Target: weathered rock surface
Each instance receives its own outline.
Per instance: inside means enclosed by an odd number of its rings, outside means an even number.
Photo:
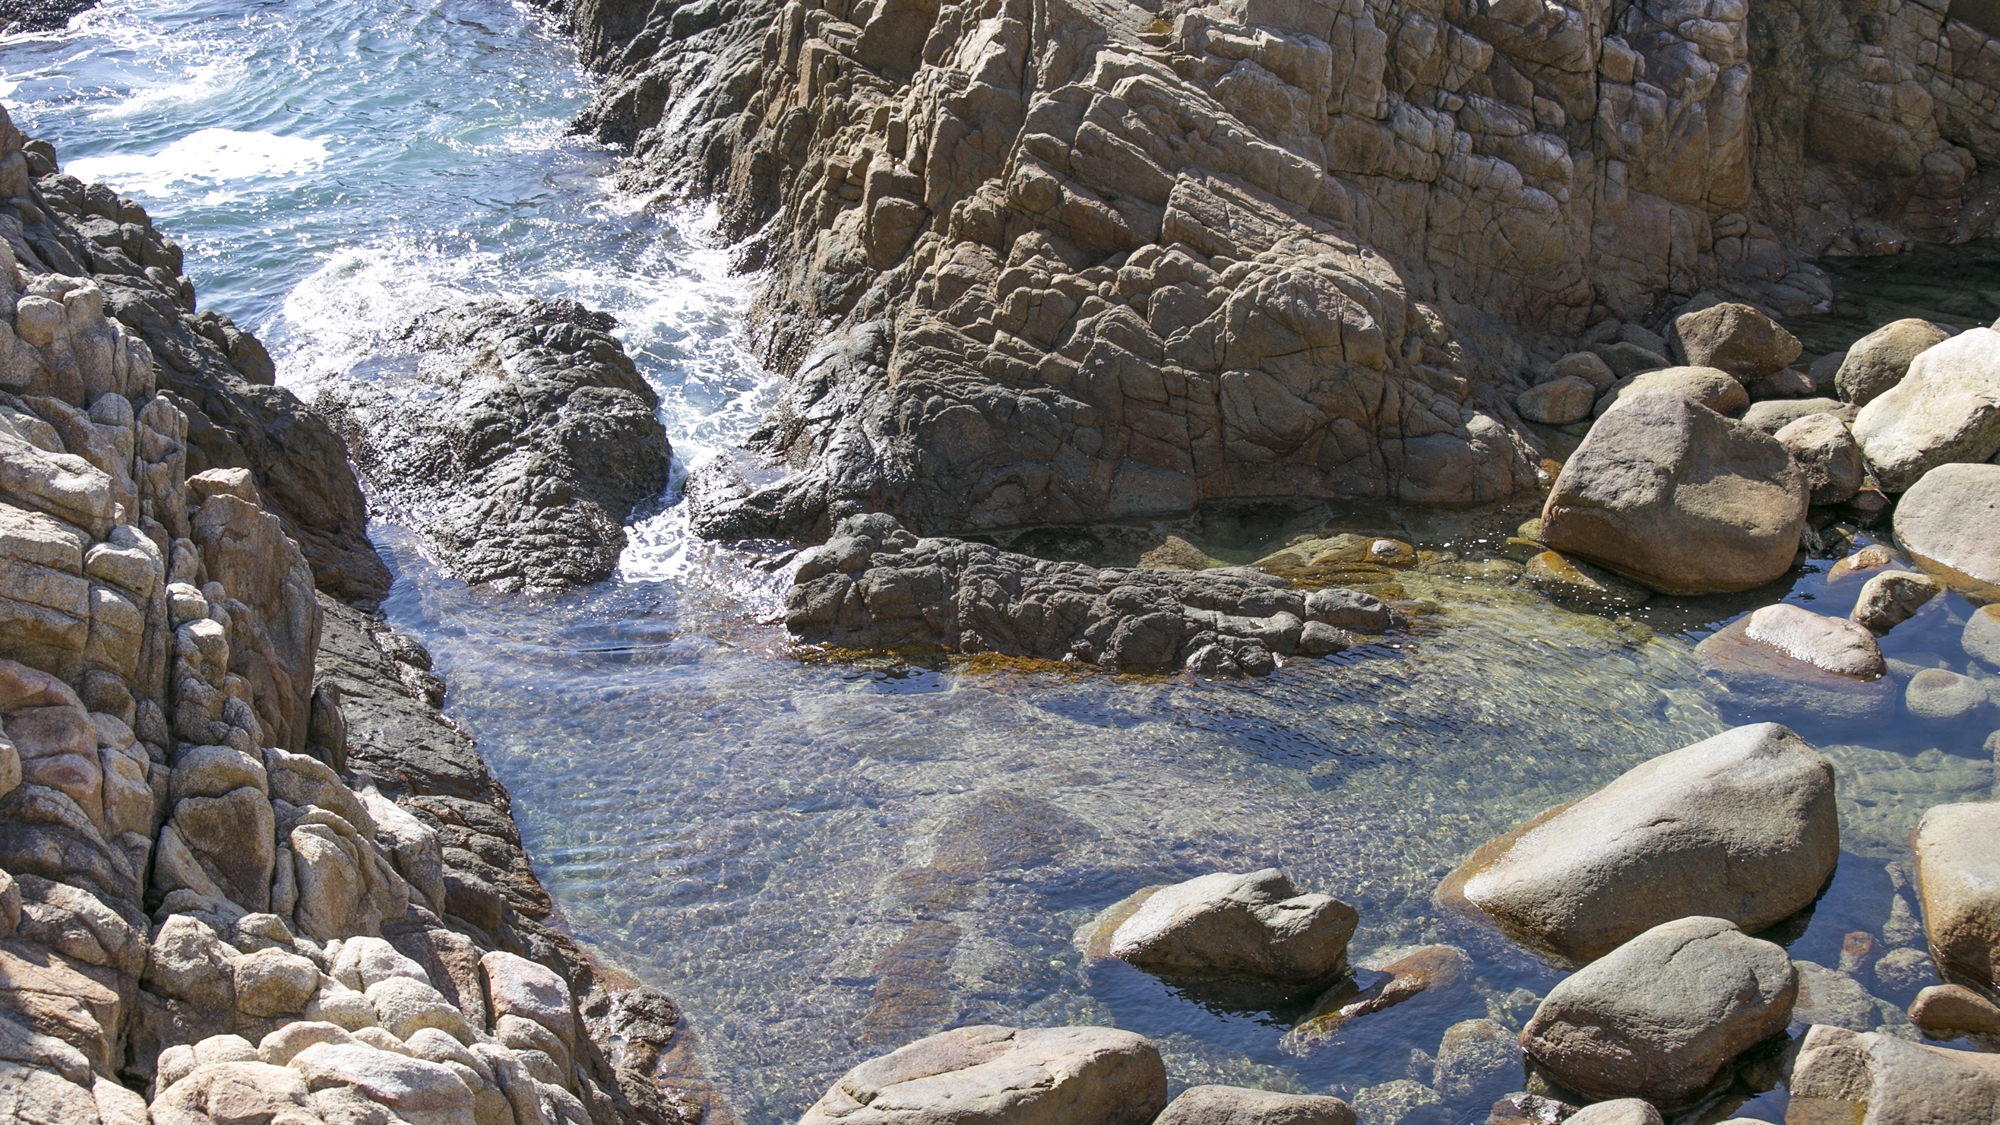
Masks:
[[[1911,838],[1916,860],[1916,882],[1928,943],[1940,976],[1947,981],[1970,985],[1990,994],[2000,989],[2000,802],[1975,802],[1935,806],[1926,812]]]
[[[1849,347],[1834,377],[1835,386],[1840,398],[1857,406],[1865,406],[1902,381],[1916,356],[1951,337],[1950,333],[1930,322],[1912,317],[1889,323],[1869,333]]]
[[[1796,398],[1753,402],[1740,420],[1746,425],[1761,432],[1774,435],[1788,425],[1802,418],[1818,414],[1830,414],[1845,423],[1851,423],[1858,412],[1853,405],[1826,398]]]
[[[1332,980],[1346,970],[1347,944],[1359,919],[1354,909],[1324,894],[1303,894],[1277,869],[1265,869],[1245,875],[1220,873],[1150,890],[1143,902],[1111,934],[1108,954],[1163,977],[1196,980],[1234,980],[1304,985]]]
[[[1946,984],[1926,987],[1919,992],[1909,1010],[1910,1019],[1927,1034],[1937,1038],[1954,1038],[1963,1034],[2000,1034],[2000,1006],[1962,985]]]
[[[1555,986],[1521,1034],[1527,1055],[1562,1086],[1599,1099],[1636,1097],[1672,1107],[1701,1092],[1733,1058],[1786,1028],[1798,988],[1797,974],[1782,947],[1744,935],[1733,923],[1719,918],[1687,917],[1651,928]]]
[[[1747,385],[1786,368],[1804,348],[1796,337],[1754,307],[1736,302],[1725,302],[1697,311],[1683,314],[1674,320],[1672,341],[1677,359],[1688,366],[1720,368]]]
[[[264,505],[306,556],[319,589],[360,604],[373,604],[387,592],[391,578],[366,535],[367,509],[341,442],[320,418],[285,388],[275,387],[273,363],[260,341],[214,310],[195,311],[193,286],[182,273],[182,248],[154,227],[142,207],[100,185],[87,185],[57,171],[51,146],[25,140],[10,122],[0,121],[0,189],[11,196],[15,225],[2,232],[17,264],[36,277],[27,293],[28,327],[12,341],[55,348],[62,356],[31,379],[12,379],[1,390],[44,397],[77,409],[58,419],[73,440],[79,420],[116,425],[118,419],[93,413],[103,392],[140,373],[185,420],[185,429],[145,443],[149,463],[165,457],[191,475],[211,469],[246,469]],[[175,534],[185,534],[177,511],[152,513]],[[10,346],[9,354],[25,359],[26,351]]]
[[[1728,417],[1739,417],[1747,411],[1751,401],[1741,382],[1728,373],[1712,367],[1680,366],[1648,370],[1622,379],[1596,403],[1593,413],[1600,418],[1626,399],[1644,392],[1661,391],[1671,393]]]
[[[1365,968],[1385,975],[1364,988],[1350,978],[1317,999],[1304,1020],[1283,1037],[1279,1049],[1295,1055],[1308,1056],[1327,1043],[1354,1021],[1426,997],[1448,997],[1474,973],[1470,956],[1455,946],[1438,945],[1388,951],[1367,962]]]
[[[1943,586],[1934,579],[1918,574],[1897,571],[1874,575],[1864,585],[1850,618],[1880,636],[1911,617],[1942,592]]]
[[[407,386],[343,378],[327,383],[313,405],[333,418],[373,491],[399,510],[433,544],[446,568],[468,581],[551,589],[586,584],[609,576],[625,543],[623,525],[635,507],[659,497],[666,487],[670,449],[657,413],[658,399],[610,332],[613,319],[567,300],[490,301],[433,310],[418,316],[404,335],[409,347],[425,357]]]
[[[1650,354],[1666,345],[1638,322],[1695,297],[1739,296],[1788,315],[1827,307],[1831,286],[1806,257],[1891,252],[1907,240],[1976,238],[1992,218],[1977,171],[1994,157],[1982,29],[1930,7],[1878,15],[1783,0],[1768,8],[1473,9],[1242,2],[1157,10],[1153,5],[794,7],[771,0],[692,10],[646,0],[587,0],[573,15],[587,58],[609,75],[584,124],[631,151],[629,186],[717,198],[747,263],[770,266],[768,355],[788,376],[787,397],[751,446],[775,485],[733,463],[696,474],[697,526],[726,537],[828,527],[853,510],[888,510],[924,533],[1177,510],[1206,498],[1286,494],[1468,499],[1528,486],[1509,434],[1520,374],[1565,353]]]
[[[1865,470],[1859,448],[1846,424],[1833,414],[1817,413],[1800,417],[1778,430],[1773,436],[1789,452],[1804,477],[1811,505],[1840,504],[1852,498],[1863,486]]]
[[[1620,609],[1637,607],[1650,600],[1651,592],[1639,584],[1581,561],[1567,558],[1555,551],[1544,551],[1530,558],[1524,567],[1528,579],[1537,589],[1559,601],[1601,609]]]
[[[1554,425],[1570,424],[1590,417],[1597,397],[1597,388],[1581,377],[1569,376],[1549,382],[1540,383],[1521,393],[1515,401],[1515,409],[1528,421]]]
[[[1721,917],[1747,930],[1761,929],[1811,904],[1833,869],[1840,853],[1831,764],[1783,726],[1767,723],[1739,728],[1643,763],[1583,800],[1553,810],[1481,848],[1447,879],[1438,896],[1446,904],[1462,897],[1520,939],[1577,961],[1599,957],[1645,931],[1679,917]]]
[[[610,989],[584,951],[542,924],[548,902],[519,849],[501,790],[466,739],[442,720],[422,647],[323,592],[331,587],[365,602],[386,586],[342,560],[341,521],[362,511],[337,441],[292,398],[242,381],[270,367],[259,346],[215,315],[183,316],[193,299],[182,278],[165,312],[143,302],[174,279],[142,212],[105,191],[46,173],[0,220],[0,732],[0,1050],[0,1103],[28,1119],[62,1125],[185,1125],[281,1119],[295,1125],[403,1120],[420,1125],[669,1125],[694,1113],[656,1087],[650,1070],[678,1021],[663,996]],[[583,1020],[560,1059],[522,1045],[487,1007],[486,992],[529,971],[481,979],[480,958],[504,947]],[[87,207],[93,276],[44,206],[68,192]],[[0,195],[27,166],[19,135],[0,116]],[[618,1014],[638,1007],[667,1013],[641,1029]],[[213,371],[226,343],[242,373]],[[215,334],[169,359],[198,326]],[[48,273],[51,260],[73,261],[78,273]]]
[[[1377,599],[1352,592],[1336,599],[1293,587],[1287,580],[1244,567],[1194,571],[1097,568],[1077,563],[1050,562],[976,543],[947,539],[918,539],[885,515],[845,519],[825,545],[802,552],[787,601],[786,628],[805,641],[858,649],[917,644],[958,652],[995,652],[1124,668],[1187,667],[1205,675],[1265,675],[1275,667],[1274,654],[1315,656],[1336,652],[1356,643],[1347,631],[1367,620],[1389,625],[1389,610]]]
[[[1961,646],[1965,653],[1996,669],[2000,669],[2000,604],[1982,606],[1969,616],[1961,638]]]
[[[1034,1029],[976,1026],[938,1033],[851,1069],[801,1119],[801,1125],[897,1123],[967,1123],[1083,1125],[1147,1125],[1167,1106],[1167,1076],[1157,1051],[1148,1040],[1128,1032],[1096,1027]]]
[[[1746,718],[1794,714],[1820,719],[1859,719],[1877,717],[1894,707],[1898,685],[1888,677],[1864,679],[1832,671],[1748,635],[1755,614],[1743,616],[1699,643],[1695,648],[1708,678],[1725,691],[1717,700],[1727,705],[1732,714]],[[1865,661],[1865,648],[1852,654]]]
[[[1825,1026],[1810,1027],[1801,1044],[1789,1085],[1792,1110],[1806,1119],[1838,1119],[1866,1125],[1898,1125],[1905,1122],[1925,1122],[1934,1125],[1980,1125],[2000,1118],[2000,1056],[1924,1046],[1884,1033],[1861,1033]]]
[[[1649,1102],[1639,1098],[1618,1098],[1585,1106],[1563,1120],[1571,1125],[1663,1125],[1660,1111]]]
[[[1155,1121],[1154,1125],[1354,1125],[1355,1115],[1351,1107],[1335,1097],[1296,1095],[1217,1085],[1189,1087],[1176,1098]]]
[[[1982,716],[1988,708],[1988,693],[1983,681],[1941,668],[1928,668],[1914,673],[1905,688],[1904,699],[1906,709],[1917,718],[1955,724]]]
[[[1986,598],[2000,593],[2000,465],[1949,464],[1929,471],[1900,498],[1893,521],[1898,543],[1918,564],[1939,574],[1948,584],[1959,585]]]
[[[1808,489],[1780,443],[1667,391],[1633,394],[1600,419],[1560,472],[1542,514],[1542,540],[1553,549],[1613,569],[1663,593],[1687,594],[1749,589],[1779,577],[1790,568],[1806,514]]]
[[[1978,327],[1935,345],[1913,358],[1903,379],[1864,406],[1854,421],[1854,434],[1874,477],[1887,493],[1901,493],[1913,487],[1926,473],[1945,464],[1986,461],[2000,451],[2000,332]]]

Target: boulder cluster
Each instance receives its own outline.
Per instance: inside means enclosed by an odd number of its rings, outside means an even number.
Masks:
[[[529,868],[500,787],[466,738],[437,713],[443,690],[422,647],[351,605],[379,598],[388,577],[361,534],[363,501],[332,431],[271,381],[270,361],[256,340],[215,314],[197,314],[178,256],[133,203],[56,173],[52,148],[26,139],[0,115],[0,298],[0,847],[0,1106],[19,1118],[56,1125],[407,1123],[414,1125],[668,1125],[698,1116],[699,1108],[664,1092],[652,1073],[679,1020],[660,993],[609,983],[582,949],[544,924],[552,907]]]
[[[1586,1125],[1648,1125],[1713,1108],[1746,1066],[1787,1082],[1794,1108],[1863,1125],[1980,1125],[2000,1110],[2000,1064],[1989,1054],[1919,1044],[1884,1031],[1856,1031],[1842,1005],[1863,959],[1880,959],[1883,979],[1925,953],[1852,948],[1838,969],[1792,958],[1768,934],[1809,907],[1831,878],[1840,854],[1832,764],[1790,730],[1772,723],[1740,727],[1641,764],[1588,797],[1547,811],[1479,849],[1437,889],[1440,906],[1472,912],[1573,971],[1537,1002],[1517,1031],[1488,1018],[1453,1024],[1434,1057],[1434,1086],[1370,1087],[1348,1102],[1216,1086],[1193,1087],[1169,1105],[1166,1069],[1151,1041],[1113,1028],[965,1027],[931,1036],[849,1070],[805,1115],[803,1122],[1037,1121],[1062,1125],[1113,1122],[1352,1123],[1380,1098],[1427,1102],[1485,1092],[1496,1098],[1489,1122],[1582,1122]],[[1088,972],[1121,960],[1212,1006],[1271,1011],[1307,1001],[1282,1049],[1310,1055],[1376,1012],[1462,986],[1473,974],[1469,956],[1451,945],[1392,950],[1349,963],[1357,911],[1329,895],[1302,892],[1278,869],[1266,869],[1145,888],[1106,908],[1075,935]],[[1913,836],[1925,931],[1941,983],[1918,990],[1907,1019],[1935,1038],[2000,1032],[2000,801],[1933,807]]]

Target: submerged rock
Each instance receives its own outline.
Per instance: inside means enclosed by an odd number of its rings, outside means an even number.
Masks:
[[[323,387],[314,404],[332,416],[374,492],[397,506],[435,548],[445,568],[467,581],[553,589],[586,584],[609,576],[625,543],[623,525],[635,507],[659,497],[666,487],[670,449],[657,415],[658,398],[610,333],[612,319],[566,299],[515,304],[491,300],[422,314],[405,334],[409,345],[425,357],[411,386],[342,380]]]
[[[1722,918],[1751,931],[1769,926],[1810,904],[1832,872],[1840,850],[1831,765],[1788,728],[1767,723],[1742,727],[1642,763],[1603,788],[1571,805],[1558,807],[1484,846],[1447,879],[1437,896],[1446,905],[1460,898],[1483,911],[1518,939],[1576,961],[1600,957],[1639,934],[1672,919],[1699,915]]]
[[[1865,335],[1848,349],[1834,377],[1834,384],[1840,397],[1858,407],[1865,406],[1902,381],[1914,359],[1928,349],[1949,339],[1951,334],[1932,322],[1914,318],[1906,318],[1886,324]]]
[[[1981,607],[1969,616],[1961,637],[1961,647],[1966,654],[1995,669],[2000,671],[2000,603]]]
[[[1163,977],[1196,980],[1233,980],[1301,985],[1329,981],[1347,970],[1347,944],[1359,919],[1354,909],[1323,894],[1303,894],[1277,869],[1265,869],[1245,875],[1219,873],[1152,890],[1134,912],[1117,926],[1110,938],[1108,954]]]
[[[1728,920],[1689,916],[1651,928],[1556,985],[1521,1035],[1526,1054],[1562,1086],[1597,1099],[1635,1097],[1672,1107],[1706,1088],[1732,1059],[1786,1028],[1798,988],[1797,975],[1782,947],[1747,936]]]
[[[1156,1120],[1153,1125],[1354,1125],[1356,1118],[1353,1109],[1340,1099],[1328,1096],[1304,1096],[1226,1086],[1204,1085],[1189,1088],[1176,1098]]]
[[[1932,668],[1922,670],[1913,675],[1905,689],[1905,706],[1910,713],[1918,718],[1942,722],[1957,723],[1983,713],[1988,707],[1988,691],[1982,681],[1944,669]]]
[[[1910,489],[1927,473],[1945,464],[1986,461],[2000,451],[2000,333],[1988,328],[1974,328],[1931,347],[1911,360],[1906,377],[1862,408],[1854,423],[1854,434],[1874,476],[1884,490],[1893,494]]]
[[[1926,935],[1940,976],[1946,981],[1968,984],[1990,993],[2000,989],[2000,800],[1942,805],[1928,809],[1912,834],[1916,883]]]
[[[1894,527],[1897,541],[1919,564],[1940,574],[1950,584],[1959,585],[1980,596],[2000,595],[2000,465],[1950,464],[1929,471],[1901,497],[1895,512]]]
[[[1750,589],[1779,577],[1790,569],[1807,512],[1807,489],[1787,450],[1774,440],[1666,391],[1635,393],[1597,423],[1561,471],[1542,513],[1542,538],[1549,548],[1608,567],[1663,593],[1687,594]]]
[[[1347,1025],[1357,1020],[1407,1003],[1429,994],[1449,991],[1472,974],[1471,957],[1455,946],[1437,945],[1384,953],[1364,967],[1386,975],[1364,988],[1353,980],[1345,981],[1321,996],[1298,1025],[1285,1035],[1280,1045],[1285,1052],[1305,1057],[1334,1039]]]
[[[1524,568],[1531,585],[1556,600],[1601,609],[1635,608],[1649,601],[1652,593],[1641,585],[1586,563],[1567,558],[1555,551],[1543,551],[1530,558]]]
[[[1206,675],[1264,675],[1275,669],[1274,655],[1334,653],[1355,643],[1345,628],[1389,622],[1389,609],[1370,595],[1299,590],[1286,580],[1245,567],[1196,571],[1108,568],[1042,560],[986,545],[951,539],[918,539],[885,515],[845,519],[827,544],[802,553],[787,602],[786,627],[801,640],[853,648],[923,645],[954,652],[991,652],[1120,668],[1169,669],[1184,666]]]
[[[1167,1104],[1167,1076],[1157,1050],[1150,1041],[1129,1032],[1097,1027],[1022,1029],[976,1025],[932,1035],[853,1068],[804,1114],[799,1125],[953,1125],[979,1122],[1060,1125],[1149,1125]]]
[[[1904,1125],[1913,1121],[1933,1125],[1987,1125],[2000,1118],[2000,1056],[1920,1045],[1886,1033],[1861,1033],[1821,1025],[1811,1027],[1802,1039],[1789,1083],[1789,1116],[1796,1112],[1802,1120],[1836,1120],[1863,1125]]]

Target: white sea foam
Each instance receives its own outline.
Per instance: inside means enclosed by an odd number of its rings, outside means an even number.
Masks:
[[[116,154],[72,160],[63,170],[86,182],[103,181],[126,193],[169,195],[177,185],[238,185],[251,181],[289,177],[315,172],[328,157],[325,141],[309,138],[284,137],[269,132],[206,128],[187,135],[154,154]]]

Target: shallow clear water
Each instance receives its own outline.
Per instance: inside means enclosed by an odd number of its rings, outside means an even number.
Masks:
[[[1751,718],[1792,721],[1837,763],[1846,855],[1811,919],[1786,931],[1795,957],[1832,967],[1854,931],[1901,949],[1921,944],[1900,882],[1908,829],[1930,804],[1990,795],[1993,714],[1948,729],[1922,725],[1892,705],[1872,722],[1829,727],[1809,713],[1739,711],[1701,677],[1693,643],[1756,599],[1662,602],[1620,621],[1555,608],[1491,560],[1492,531],[1526,515],[1424,518],[1405,512],[1221,515],[1175,529],[1232,561],[1323,521],[1391,534],[1462,556],[1396,579],[1419,624],[1410,636],[1246,684],[960,668],[828,665],[795,659],[775,625],[783,582],[749,557],[685,539],[672,494],[639,528],[619,579],[567,597],[504,597],[441,578],[406,532],[380,524],[377,539],[400,576],[387,612],[429,642],[452,689],[449,703],[511,789],[528,847],[570,926],[617,963],[677,996],[699,1033],[702,1058],[742,1120],[791,1121],[847,1066],[920,1035],[965,1022],[1114,1023],[1155,1037],[1177,1087],[1212,1080],[1356,1096],[1367,1125],[1481,1120],[1498,1087],[1440,1100],[1428,1065],[1447,1026],[1473,1016],[1519,1024],[1561,973],[1429,901],[1436,882],[1477,844],[1645,759]],[[125,0],[88,15],[67,33],[0,41],[9,108],[27,129],[56,141],[67,167],[136,195],[185,246],[203,300],[262,332],[297,388],[406,363],[392,339],[411,309],[455,293],[569,294],[618,315],[624,340],[657,388],[682,467],[741,437],[769,385],[736,344],[753,279],[728,276],[697,216],[618,197],[605,182],[616,156],[563,134],[589,88],[567,47],[525,7],[459,0],[431,4]],[[1283,1053],[1280,1017],[1204,1006],[1125,966],[1084,967],[1073,935],[1101,909],[1147,884],[1269,864],[1360,909],[1359,962],[1417,943],[1453,943],[1472,955],[1474,979],[1363,1020],[1310,1058]],[[1955,640],[1967,606],[1953,597],[1889,636],[1892,658],[1971,671]],[[1861,975],[1879,998],[1838,1018],[1891,1029],[1924,975]],[[1167,529],[1129,528],[1037,540],[1042,550],[1130,555]],[[1828,587],[1814,561],[1787,596],[1844,614],[1860,583]],[[1735,1112],[1778,1121],[1781,1088],[1758,1095]]]

